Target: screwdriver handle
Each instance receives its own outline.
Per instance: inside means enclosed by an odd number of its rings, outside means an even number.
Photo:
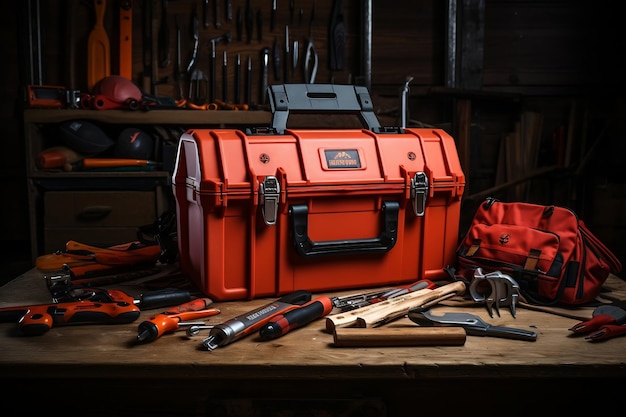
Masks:
[[[259,330],[260,339],[265,341],[277,338],[296,328],[306,325],[318,318],[328,315],[333,308],[333,302],[328,296],[321,296],[297,308],[275,316]]]
[[[303,290],[299,290],[283,296],[276,300],[239,316],[235,317],[213,327],[210,332],[208,337],[203,340],[202,346],[209,350],[213,350],[218,347],[226,345],[259,330],[275,316],[297,308],[311,300],[311,293]]]
[[[139,324],[138,329],[137,341],[145,343],[154,341],[155,340],[164,334],[177,330],[181,321],[195,320],[201,318],[212,316],[220,313],[220,310],[213,308],[196,311],[186,311],[175,314],[160,313],[153,316]]]
[[[163,314],[171,315],[185,312],[194,311],[204,310],[211,306],[213,303],[212,299],[208,298],[198,298],[190,301],[168,309]]]
[[[162,289],[148,292],[140,295],[133,302],[142,310],[147,310],[165,307],[175,306],[179,304],[189,302],[191,299],[190,291],[178,289]]]

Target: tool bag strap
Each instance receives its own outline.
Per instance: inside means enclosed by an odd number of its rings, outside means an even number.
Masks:
[[[273,116],[272,121],[272,126],[278,134],[283,134],[287,126],[287,121],[290,112],[318,114],[339,112],[357,115],[365,127],[370,130],[375,131],[380,129],[380,124],[374,112],[373,104],[368,89],[362,86],[327,84],[283,84],[268,86],[267,94]]]

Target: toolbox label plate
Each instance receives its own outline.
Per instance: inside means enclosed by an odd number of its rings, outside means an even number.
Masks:
[[[358,149],[324,149],[323,153],[326,164],[325,169],[333,170],[350,169],[363,169]]]

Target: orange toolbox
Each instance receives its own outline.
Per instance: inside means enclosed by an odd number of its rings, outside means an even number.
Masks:
[[[445,268],[454,262],[459,233],[460,208],[465,182],[454,140],[444,130],[429,128],[380,127],[367,88],[349,85],[311,84],[270,85],[267,91],[272,113],[272,127],[262,129],[191,129],[181,134],[172,181],[177,213],[178,248],[181,271],[208,296],[221,301],[276,296],[298,290],[318,292],[404,284],[421,279],[435,280],[448,278]],[[328,114],[329,119],[344,113],[358,116],[364,128],[289,129],[286,120],[297,113]]]

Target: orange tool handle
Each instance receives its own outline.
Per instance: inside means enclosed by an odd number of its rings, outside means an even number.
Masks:
[[[139,317],[141,311],[133,303],[133,298],[119,290],[109,290],[108,293],[111,298],[111,302],[94,302],[86,300],[53,304],[46,304],[26,306],[9,307],[0,309],[0,322],[17,321],[20,332],[28,336],[38,336],[44,334],[55,325],[98,323],[106,324],[131,323]]]
[[[328,315],[334,307],[331,299],[326,296],[320,296],[313,300],[287,312],[275,316],[259,330],[259,335],[262,340],[269,340],[277,338],[296,328],[303,326],[321,317]]]
[[[157,163],[154,161],[142,159],[118,158],[84,158],[82,161],[82,167],[86,169],[101,168],[123,167],[128,166],[143,166],[154,165]]]
[[[168,308],[169,309],[161,314],[175,315],[181,313],[193,311],[198,311],[207,309],[214,303],[210,298],[198,298],[174,307]]]
[[[120,2],[119,19],[119,75],[131,80],[133,79],[132,64],[132,31],[133,24],[132,17],[132,0],[124,0]]]
[[[167,314],[161,313],[151,317],[147,320],[139,324],[138,329],[137,342],[151,342],[162,336],[164,334],[172,332],[178,329],[181,321],[200,319],[219,314],[220,310],[213,308],[196,311],[187,311],[176,314]]]

